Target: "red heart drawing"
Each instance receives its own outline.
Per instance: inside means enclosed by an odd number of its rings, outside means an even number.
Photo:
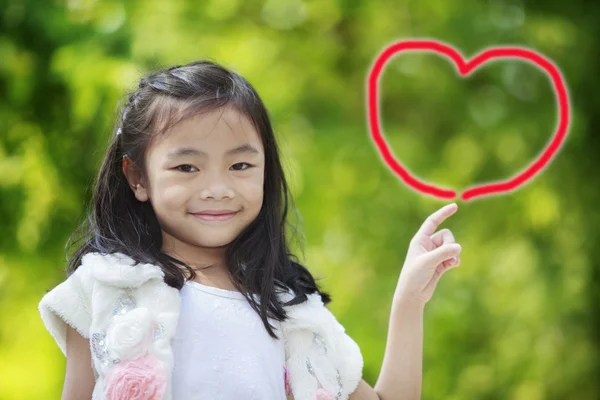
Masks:
[[[500,47],[490,48],[480,53],[468,61],[455,49],[448,45],[434,40],[409,40],[395,43],[387,47],[377,58],[369,74],[368,87],[368,113],[371,137],[377,146],[384,160],[392,170],[409,186],[425,194],[432,195],[441,199],[452,199],[456,197],[456,191],[437,187],[419,180],[412,175],[395,159],[383,137],[380,129],[378,103],[378,80],[385,64],[395,53],[411,51],[430,51],[450,58],[454,63],[462,77],[467,76],[488,61],[496,59],[507,59],[514,58],[531,62],[547,74],[551,81],[557,97],[559,116],[556,130],[550,143],[540,155],[523,171],[508,180],[494,183],[475,186],[464,191],[461,196],[463,201],[491,194],[511,191],[524,184],[544,168],[558,150],[567,135],[570,117],[570,105],[567,90],[562,76],[558,69],[548,60],[540,54],[526,48],[514,47]]]

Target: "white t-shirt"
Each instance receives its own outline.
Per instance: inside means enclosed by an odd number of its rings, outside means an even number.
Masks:
[[[266,330],[259,316],[251,307],[241,293],[204,285],[194,281],[187,281],[180,291],[181,307],[179,319],[173,342],[174,367],[172,380],[173,400],[220,400],[259,399],[286,400],[284,378],[285,350],[283,341],[272,338]],[[280,321],[270,320],[272,326],[276,328],[275,333],[281,338]]]

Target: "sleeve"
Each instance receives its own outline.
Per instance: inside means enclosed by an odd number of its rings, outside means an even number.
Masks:
[[[284,335],[286,339],[286,363],[289,370],[291,390],[296,400],[303,400],[314,399],[319,390],[324,390],[337,399],[346,400],[355,390],[362,379],[363,359],[359,346],[347,333],[343,325],[339,323],[334,315],[322,302],[318,296],[309,295],[306,303],[293,307],[288,314],[290,318],[284,325]]]
[[[92,320],[91,313],[91,294],[88,288],[88,271],[81,265],[64,281],[44,295],[38,306],[41,317],[45,326],[57,343],[62,352],[66,357],[66,329],[68,324],[76,330],[85,338],[89,339],[89,332]]]
[[[324,305],[324,311],[328,316],[331,323],[333,341],[336,350],[337,358],[337,370],[340,372],[336,379],[343,388],[343,393],[347,396],[353,393],[358,386],[362,378],[364,362],[362,354],[359,346],[348,334],[342,324],[341,325],[331,311]]]

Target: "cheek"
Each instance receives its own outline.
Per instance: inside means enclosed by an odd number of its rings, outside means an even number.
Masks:
[[[179,209],[185,203],[188,198],[188,191],[183,188],[179,187],[172,187],[165,190],[162,195],[165,207],[175,209]]]
[[[259,207],[261,205],[264,193],[264,186],[263,179],[255,179],[246,181],[241,185],[241,190],[245,200],[246,201],[256,206],[255,203],[259,203]]]
[[[180,185],[160,183],[154,188],[154,205],[163,208],[172,209],[179,208],[185,203],[188,198],[190,191],[185,185]]]

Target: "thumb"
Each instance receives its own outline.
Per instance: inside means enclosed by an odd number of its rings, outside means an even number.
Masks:
[[[441,246],[423,255],[422,256],[422,260],[425,264],[430,266],[435,267],[441,263],[452,258],[452,257],[460,255],[462,248],[460,244],[454,243],[450,243]]]

